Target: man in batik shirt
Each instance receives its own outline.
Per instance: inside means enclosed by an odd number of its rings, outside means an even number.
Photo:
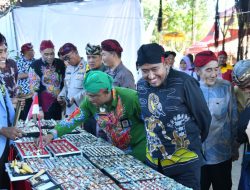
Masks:
[[[142,79],[138,81],[137,89],[143,117],[145,122],[147,141],[146,160],[147,164],[158,171],[182,184],[195,190],[199,190],[200,182],[200,171],[202,154],[201,143],[206,139],[211,119],[210,113],[198,83],[194,78],[184,73],[172,69],[170,65],[164,62],[164,51],[163,47],[155,43],[143,45],[138,49],[137,68],[141,68],[142,74]]]
[[[49,40],[45,40],[41,42],[40,48],[41,58],[33,62],[29,71],[29,75],[32,89],[38,94],[40,108],[44,115],[44,119],[52,119],[59,120],[61,119],[62,111],[61,107],[57,100],[57,97],[63,87],[63,83],[65,74],[65,66],[63,62],[59,59],[55,58],[55,52],[53,43]]]
[[[7,58],[7,52],[5,59],[1,61],[0,66],[0,76],[3,80],[3,81],[11,99],[13,104],[15,105],[17,102],[16,96],[17,94],[17,82],[18,72],[16,63],[14,60],[10,59]],[[6,48],[4,51],[8,52],[7,51],[8,47],[6,42],[5,44]]]
[[[29,111],[29,109],[32,103],[32,95],[33,95],[31,91],[30,86],[29,72],[30,66],[33,61],[35,61],[34,57],[34,53],[33,46],[31,43],[25,43],[27,44],[23,44],[21,48],[21,56],[19,60],[17,62],[18,75],[18,79],[19,95],[24,98],[26,99],[25,102],[25,106],[20,115],[20,119],[25,120]]]
[[[95,118],[100,128],[104,131],[107,136],[107,140],[115,146],[143,161],[145,160],[145,143],[146,143],[144,127],[144,123],[141,119],[140,114],[141,112],[136,91],[130,89],[119,87],[112,87],[113,81],[112,77],[101,71],[89,71],[84,80],[84,88],[86,92],[86,96],[81,104],[79,109],[76,109],[74,113],[68,118],[59,122],[49,135],[43,137],[46,144],[50,142],[50,140],[54,139],[70,132],[77,126],[87,121],[91,117]]]

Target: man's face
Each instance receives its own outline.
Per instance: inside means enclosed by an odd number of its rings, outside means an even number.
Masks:
[[[42,55],[42,59],[46,62],[50,64],[52,64],[54,60],[55,56],[55,53],[53,48],[48,48],[46,49],[42,50],[44,51],[40,51],[41,55]]]
[[[0,45],[0,61],[4,61],[5,63],[6,60],[8,55],[7,50],[7,46],[5,44],[1,44],[3,45]]]
[[[102,50],[101,54],[102,58],[103,61],[106,66],[111,67],[113,66],[113,62],[114,56],[112,53],[112,52]]]
[[[165,59],[165,63],[166,63],[170,66],[172,67],[175,61],[175,57],[171,54],[166,58]]]
[[[4,68],[6,65],[5,66],[7,58],[8,55],[7,50],[7,46],[5,44],[1,44],[0,47],[0,68]]]
[[[34,54],[35,54],[33,49],[29,50],[24,53],[24,55],[28,60],[32,60],[34,58]]]
[[[78,53],[74,51],[73,51],[69,52],[70,53],[64,55],[63,57],[62,55],[62,59],[69,64],[73,66],[75,66],[79,64],[79,60],[80,60]]]
[[[87,59],[90,69],[97,69],[101,67],[102,63],[102,59],[101,55],[87,55]]]
[[[202,67],[197,69],[197,73],[200,77],[203,82],[207,85],[209,86],[213,86],[215,83],[218,75],[219,69],[218,62],[216,61],[210,61],[209,63]]]
[[[168,64],[164,63],[150,64],[146,63],[140,67],[142,74],[142,76],[151,86],[156,87],[160,86],[163,83],[167,76],[168,75],[170,66]]]
[[[98,107],[99,106],[101,106],[106,103],[110,101],[109,99],[110,95],[111,92],[107,92],[109,93],[102,91],[99,92],[94,94],[95,93],[91,93],[87,92],[86,94],[88,97],[90,102],[94,105]]]
[[[223,55],[219,55],[221,56],[218,56],[218,60],[219,66],[226,65],[227,60],[227,56]]]

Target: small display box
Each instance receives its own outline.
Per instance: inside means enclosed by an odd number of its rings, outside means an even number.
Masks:
[[[81,151],[75,146],[67,140],[65,139],[60,139],[56,140],[53,140],[46,146],[51,152],[54,156],[62,156],[76,154],[81,154]]]
[[[18,151],[22,159],[30,158],[41,157],[50,157],[50,153],[45,149],[41,149],[37,146],[35,142],[16,142],[15,144]]]

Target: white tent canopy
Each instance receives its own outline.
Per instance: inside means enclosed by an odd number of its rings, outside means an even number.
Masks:
[[[65,3],[32,7],[25,8],[23,7],[14,9],[10,12],[0,19],[0,32],[6,36],[9,48],[9,50],[20,51],[21,45],[28,42],[32,42],[36,53],[35,57],[40,58],[39,48],[41,40],[52,40],[55,46],[56,52],[65,43],[70,42],[76,45],[81,56],[86,57],[85,52],[85,47],[87,43],[95,44],[99,44],[106,39],[116,39],[120,43],[124,50],[122,57],[123,62],[133,73],[136,78],[137,74],[135,64],[137,54],[137,50],[142,43],[142,37],[144,32],[143,17],[139,0],[92,0],[92,1]]]

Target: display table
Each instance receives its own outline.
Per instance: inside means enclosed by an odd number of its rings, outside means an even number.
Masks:
[[[36,157],[34,153],[32,157],[21,157],[32,169],[36,173],[42,170],[47,172],[40,177],[32,180],[32,189],[44,190],[49,188],[54,189],[95,189],[116,190],[120,189],[127,190],[133,189],[154,190],[158,189],[175,190],[190,190],[190,188],[185,187],[182,185],[167,177],[147,166],[133,157],[124,153],[124,152],[108,143],[82,130],[80,134],[70,134],[63,136],[61,140],[57,140],[46,147],[46,151],[48,151],[51,157]],[[8,164],[6,164],[7,171],[12,182],[30,179],[31,175],[15,177],[13,175],[13,170],[10,169]],[[24,144],[16,149],[19,153],[30,152]],[[29,149],[36,150],[34,147]]]

